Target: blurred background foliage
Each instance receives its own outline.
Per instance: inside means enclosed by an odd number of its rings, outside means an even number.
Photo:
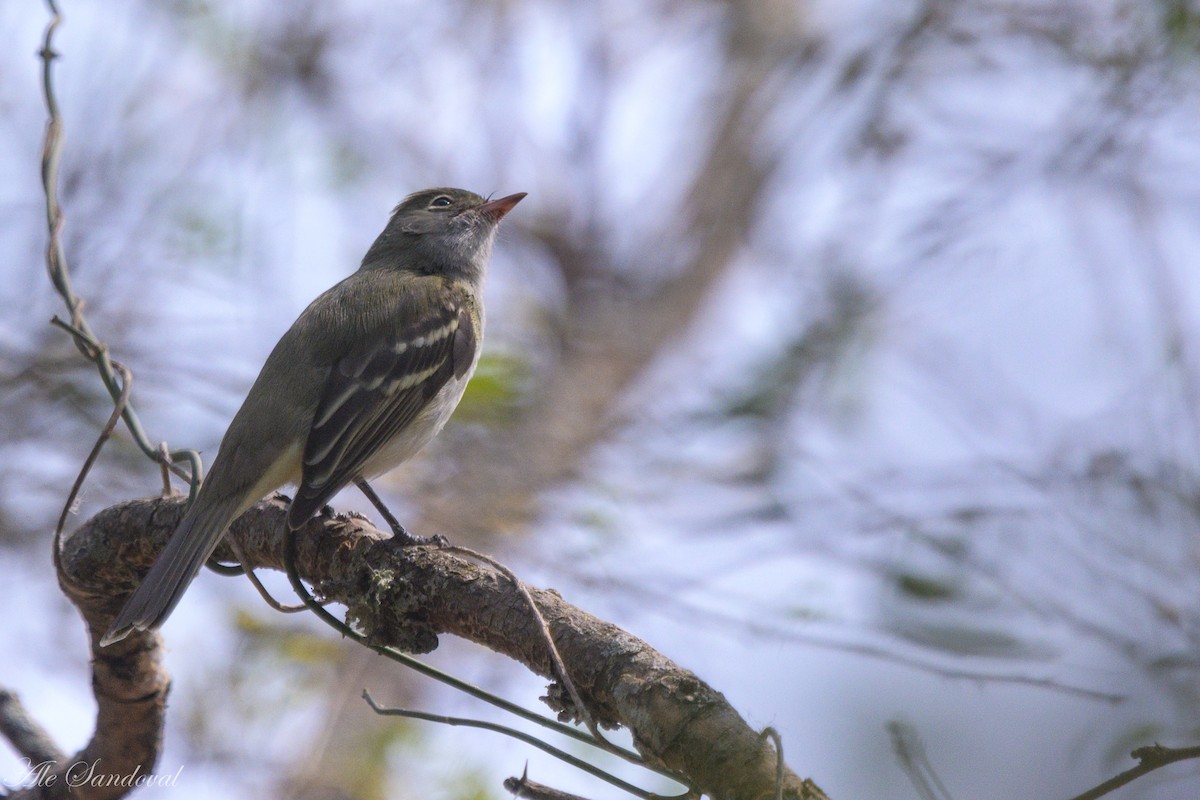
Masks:
[[[531,195],[505,223],[489,279],[486,357],[456,419],[428,453],[381,485],[409,527],[494,551],[525,577],[637,632],[723,690],[753,723],[781,729],[791,765],[837,797],[914,797],[888,749],[887,721],[909,722],[956,797],[1068,796],[1120,769],[1131,746],[1200,739],[1200,354],[1200,6],[1187,0],[668,1],[227,2],[66,2],[57,68],[67,135],[63,172],[66,249],[91,322],[136,376],[134,399],[151,435],[211,454],[271,345],[310,298],[352,269],[401,196],[431,184]],[[163,772],[185,765],[181,796],[231,792],[307,798],[496,797],[530,752],[495,737],[373,720],[357,696],[366,685],[384,702],[483,716],[491,714],[342,647],[307,621],[270,615],[243,583],[205,576],[166,629],[176,678]],[[55,585],[47,548],[58,506],[109,408],[97,378],[48,318],[61,310],[41,267],[45,228],[37,175],[43,115],[35,54],[46,17],[34,3],[0,5],[0,236],[7,264],[0,287],[0,564],[10,612],[0,630],[0,682],[19,692],[69,749],[85,741],[91,726],[83,635]],[[89,480],[79,515],[158,489],[158,470],[118,439]],[[438,663],[533,704],[540,683],[464,644],[444,641]],[[1178,797],[1200,792],[1198,768],[1184,764],[1128,789],[1122,797]],[[596,786],[536,759],[531,776],[589,792]],[[5,753],[0,778],[21,774]],[[338,507],[366,507],[350,492]]]

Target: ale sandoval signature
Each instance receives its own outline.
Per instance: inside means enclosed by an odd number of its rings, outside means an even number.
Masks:
[[[144,773],[139,765],[128,773],[114,773],[105,771],[101,765],[101,758],[90,761],[76,761],[61,770],[58,761],[48,760],[34,764],[30,758],[23,759],[25,773],[16,781],[5,785],[9,788],[36,786],[45,787],[64,785],[71,788],[88,787],[145,787],[149,786],[172,787],[176,785],[183,770],[182,764],[174,773]]]

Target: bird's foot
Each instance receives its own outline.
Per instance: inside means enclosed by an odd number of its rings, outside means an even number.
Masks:
[[[400,546],[411,547],[429,547],[442,548],[449,545],[448,539],[444,536],[439,534],[428,537],[423,537],[412,534],[401,524],[393,519],[388,522],[394,538]]]

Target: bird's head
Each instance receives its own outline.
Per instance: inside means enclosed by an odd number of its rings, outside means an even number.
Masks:
[[[426,273],[462,274],[473,278],[481,275],[489,255],[499,221],[526,195],[522,191],[493,201],[467,190],[452,188],[434,188],[417,192],[404,199],[395,209],[385,229],[368,252],[363,262],[363,268],[389,268],[410,269]]]

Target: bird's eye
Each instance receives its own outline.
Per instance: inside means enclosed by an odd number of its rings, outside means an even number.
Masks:
[[[453,202],[451,198],[443,195],[435,198],[431,201],[430,206],[432,208],[445,208],[451,206]]]

